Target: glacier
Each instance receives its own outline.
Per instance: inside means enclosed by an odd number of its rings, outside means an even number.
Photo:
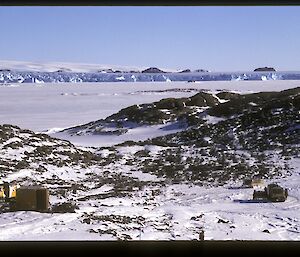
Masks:
[[[57,83],[68,82],[72,83],[93,82],[168,82],[185,81],[189,82],[208,81],[218,81],[261,80],[300,80],[300,72],[202,72],[180,73],[173,72],[167,73],[138,73],[140,72],[132,73],[128,72],[114,73],[90,72],[48,72],[28,71],[4,70],[0,72],[0,84],[15,83]]]

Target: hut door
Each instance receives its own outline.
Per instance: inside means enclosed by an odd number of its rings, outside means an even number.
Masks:
[[[46,210],[47,208],[47,199],[46,190],[37,190],[36,194],[37,204],[37,209],[40,210]]]

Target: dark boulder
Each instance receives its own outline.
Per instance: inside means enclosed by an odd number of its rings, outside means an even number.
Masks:
[[[77,205],[70,203],[60,203],[53,205],[51,210],[53,214],[54,213],[75,213],[75,209],[79,209]]]
[[[270,231],[267,229],[265,229],[261,232],[268,233],[270,234]]]

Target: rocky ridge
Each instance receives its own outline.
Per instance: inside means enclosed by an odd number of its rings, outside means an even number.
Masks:
[[[69,133],[78,135],[114,133],[119,134],[125,133],[129,127],[158,124],[169,124],[169,122],[180,122],[186,128],[184,131],[140,142],[123,142],[120,147],[133,146],[137,145],[142,147],[140,154],[136,154],[122,158],[127,165],[132,165],[146,173],[150,173],[159,177],[179,182],[186,181],[193,183],[223,184],[229,181],[240,180],[248,176],[271,177],[289,173],[289,168],[285,161],[292,158],[299,158],[300,130],[300,121],[299,106],[300,88],[296,88],[279,92],[267,92],[244,95],[224,91],[213,94],[206,92],[201,92],[189,98],[170,98],[149,104],[137,105],[126,108],[104,120],[97,121],[67,130]],[[160,150],[154,154],[148,149],[156,145]],[[274,163],[274,158],[282,159],[282,162]],[[109,126],[114,128],[113,132],[109,132]],[[118,152],[117,146],[114,151]]]

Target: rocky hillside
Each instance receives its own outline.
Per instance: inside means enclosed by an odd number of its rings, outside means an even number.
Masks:
[[[146,125],[151,125],[166,124],[172,122],[187,122],[192,125],[193,120],[197,118],[199,113],[210,107],[217,105],[221,102],[227,101],[225,98],[231,95],[231,93],[219,93],[215,95],[204,92],[201,92],[191,97],[185,98],[169,98],[163,99],[157,102],[147,104],[135,105],[122,109],[117,113],[110,116],[105,119],[94,121],[87,124],[64,130],[64,132],[67,132],[71,134],[81,135],[92,134],[105,135],[112,134],[119,135],[127,132],[131,128]],[[224,98],[220,99],[219,96]]]
[[[93,122],[67,130],[69,133],[80,134],[125,133],[128,126],[136,126],[180,122],[187,124],[184,131],[140,142],[129,141],[117,146],[100,148],[93,152],[76,147],[69,142],[52,138],[43,134],[38,134],[9,125],[0,125],[1,177],[23,181],[56,184],[68,184],[88,180],[95,181],[95,169],[102,176],[107,170],[120,175],[118,171],[127,170],[124,179],[131,181],[130,177],[136,172],[153,176],[159,180],[179,183],[183,182],[212,185],[220,185],[245,178],[249,176],[269,177],[287,175],[291,169],[287,161],[299,157],[300,131],[300,87],[280,92],[270,92],[242,95],[236,93],[221,91],[217,93],[201,92],[189,98],[169,98],[150,104],[136,105],[123,109],[119,112],[103,120]]]
[[[287,161],[299,158],[300,130],[300,87],[290,90],[244,95],[228,92],[221,92],[214,96],[206,93],[200,93],[191,98],[164,100],[145,107],[144,112],[140,108],[133,109],[137,112],[129,112],[133,107],[125,109],[113,117],[131,120],[142,123],[149,123],[148,118],[142,119],[144,113],[151,109],[158,111],[161,106],[157,103],[166,102],[170,105],[163,105],[168,115],[163,118],[157,117],[154,122],[161,122],[165,120],[185,120],[190,127],[184,131],[156,138],[142,142],[125,142],[118,147],[132,147],[137,145],[142,148],[132,155],[128,154],[122,157],[124,163],[134,169],[141,169],[145,173],[149,173],[170,181],[179,183],[184,181],[194,183],[212,185],[220,185],[230,182],[241,180],[247,177],[255,177],[270,178],[276,176],[286,176],[291,170]],[[201,107],[201,111],[194,110]]]
[[[50,187],[70,186],[71,184],[76,183],[86,177],[90,168],[101,163],[100,158],[89,151],[83,150],[77,148],[69,142],[52,138],[44,134],[37,134],[29,130],[19,128],[19,127],[6,124],[0,126],[0,151],[1,155],[0,162],[0,180],[12,182],[13,181],[26,185],[44,184]]]
[[[113,197],[119,197],[131,194],[133,188],[138,189],[146,184],[131,176],[125,174],[121,174],[117,162],[121,160],[119,155],[114,153],[106,156],[96,154],[86,149],[81,149],[66,141],[52,138],[44,134],[38,134],[26,129],[22,129],[16,126],[5,124],[0,126],[0,181],[14,182],[23,185],[44,185],[49,189],[51,198],[50,201],[53,209],[62,212],[73,212],[76,205],[79,208],[80,203],[85,204],[85,201],[95,197],[103,199]],[[100,194],[95,193],[99,188],[109,188]],[[61,202],[67,204],[60,207],[56,205]],[[117,167],[109,171],[112,165]]]
[[[132,106],[122,109],[117,113],[110,116],[105,119],[94,121],[87,124],[74,127],[63,131],[73,135],[82,135],[91,134],[106,135],[110,134],[119,135],[126,133],[129,129],[147,125],[169,124],[176,122],[184,124],[181,126],[190,127],[205,123],[209,119],[219,120],[243,114],[247,114],[253,122],[262,126],[261,122],[267,122],[264,118],[273,120],[276,125],[275,115],[281,107],[284,110],[293,110],[299,108],[298,92],[299,88],[277,92],[266,92],[244,95],[232,92],[222,91],[215,93],[207,92],[203,91],[191,97],[183,98],[171,98],[163,99],[157,102]]]
[[[166,150],[166,154],[161,154],[160,162],[155,160],[150,164],[148,169],[157,173],[161,172],[162,176],[168,174],[164,167],[169,159],[171,176],[178,180],[181,177],[190,181],[197,180],[202,183],[204,178],[208,180],[213,173],[216,179],[225,181],[240,179],[246,176],[258,176],[267,178],[276,175],[284,174],[290,172],[286,161],[295,158],[299,158],[300,130],[299,96],[290,96],[290,101],[284,100],[285,99],[268,101],[263,104],[257,109],[251,111],[252,106],[250,103],[251,108],[245,110],[241,109],[243,113],[232,116],[230,118],[226,117],[216,123],[206,122],[182,132],[151,140],[146,144],[157,144],[163,146]],[[228,115],[232,109],[218,108]],[[217,108],[211,109],[209,113],[215,113]],[[187,156],[185,160],[181,157]],[[176,171],[172,167],[176,167]]]
[[[69,142],[9,125],[0,125],[0,180],[27,185],[41,184],[49,188],[51,208],[55,215],[30,212],[0,214],[3,234],[8,236],[13,224],[19,226],[24,225],[22,232],[27,231],[27,236],[40,234],[47,238],[48,232],[64,238],[71,238],[77,233],[78,237],[109,240],[114,239],[128,240],[133,239],[153,239],[153,235],[161,235],[156,238],[181,239],[188,234],[190,239],[197,239],[204,223],[207,239],[215,231],[223,231],[222,239],[237,230],[235,238],[241,239],[240,231],[248,231],[255,222],[260,225],[254,229],[265,236],[265,225],[273,233],[273,229],[278,223],[278,213],[285,216],[289,208],[294,208],[289,216],[294,217],[298,207],[299,183],[293,179],[298,176],[294,171],[299,168],[300,120],[300,87],[291,90],[243,95],[233,92],[201,92],[189,98],[171,98],[152,103],[126,108],[106,119],[71,129],[69,133],[103,133],[102,129],[112,124],[118,124],[118,129],[123,129],[127,123],[146,126],[172,122],[181,122],[187,125],[184,131],[143,141],[129,141],[112,147],[92,148],[87,149],[74,146]],[[289,182],[291,195],[281,210],[279,205],[269,203],[261,216],[257,216],[256,208],[265,208],[261,203],[242,204],[251,201],[253,189],[241,189],[235,186],[242,184],[242,180],[251,177],[257,177]],[[293,236],[298,240],[298,220],[293,220],[288,217],[284,224]],[[278,231],[282,236],[282,226],[280,222]],[[33,224],[37,224],[35,230],[29,228]],[[69,237],[63,235],[64,230]],[[97,132],[97,126],[102,128]]]

